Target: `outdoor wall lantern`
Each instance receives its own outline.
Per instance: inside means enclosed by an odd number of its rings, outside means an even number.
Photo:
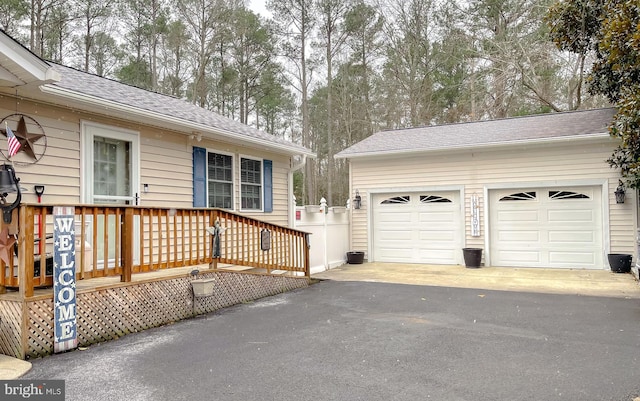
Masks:
[[[619,180],[619,184],[614,193],[615,195],[617,205],[618,204],[623,204],[625,200],[625,191],[624,186],[621,180]]]
[[[361,207],[361,203],[362,199],[360,195],[358,190],[357,189],[355,193],[354,204],[354,208],[356,209],[360,209]]]
[[[3,219],[4,223],[11,223],[12,217],[12,211],[18,206],[21,201],[21,193],[19,185],[19,179],[16,177],[14,168],[4,163],[0,169],[0,207],[3,212]],[[9,193],[15,193],[16,195],[15,199],[12,204],[8,204],[7,197]]]

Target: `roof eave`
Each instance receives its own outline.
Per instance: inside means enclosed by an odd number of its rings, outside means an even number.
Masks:
[[[43,93],[59,97],[74,102],[74,106],[81,105],[97,107],[115,110],[119,112],[120,117],[128,116],[131,121],[140,122],[139,118],[142,117],[155,121],[158,126],[165,127],[174,127],[179,128],[187,134],[194,132],[200,133],[205,137],[209,137],[212,139],[219,137],[235,140],[241,139],[254,145],[261,146],[278,153],[284,153],[288,155],[301,155],[309,157],[316,157],[315,153],[307,149],[301,149],[296,146],[290,146],[240,134],[227,130],[198,123],[135,107],[107,100],[51,85],[44,85],[39,88]],[[86,107],[88,111],[93,111],[90,107]]]
[[[60,81],[61,77],[59,73],[52,69],[50,65],[13,39],[4,33],[0,38],[0,57],[11,62],[12,70],[7,70],[17,78],[14,86],[20,86],[34,84],[38,85],[48,83]]]
[[[605,138],[610,138],[609,132],[603,132],[591,134],[566,136],[549,138],[533,139],[504,142],[494,142],[479,144],[451,146],[439,148],[394,150],[388,151],[362,152],[346,154],[337,153],[333,158],[340,159],[371,158],[385,156],[396,156],[412,154],[443,152],[462,150],[484,149],[506,147],[532,145],[558,143],[564,142],[592,140],[601,140]]]

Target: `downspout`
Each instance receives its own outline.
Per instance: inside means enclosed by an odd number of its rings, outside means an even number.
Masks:
[[[297,171],[302,169],[306,165],[306,161],[307,155],[301,155],[302,158],[300,162],[292,165],[289,171],[288,176],[289,210],[290,209],[288,227],[295,228],[296,209],[296,205],[294,193],[293,182],[293,174]],[[293,163],[293,156],[291,159]]]

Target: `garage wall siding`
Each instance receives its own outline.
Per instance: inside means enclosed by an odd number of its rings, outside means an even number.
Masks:
[[[615,142],[607,138],[597,140],[583,140],[570,143],[503,147],[499,150],[462,151],[443,153],[425,153],[417,156],[409,155],[398,158],[379,158],[375,160],[351,159],[351,168],[353,193],[357,188],[363,198],[363,209],[353,211],[352,249],[368,251],[369,244],[367,219],[370,215],[370,191],[380,191],[381,187],[391,191],[401,189],[450,187],[456,185],[464,185],[465,225],[465,246],[485,248],[485,186],[528,184],[538,183],[545,186],[583,180],[608,180],[610,244],[610,252],[635,254],[635,192],[628,190],[625,204],[617,205],[613,194],[618,184],[619,172],[609,167],[606,161],[615,147]],[[480,197],[480,237],[471,237],[471,196],[475,193]]]
[[[139,192],[142,206],[189,208],[193,206],[192,159],[192,147],[197,146],[244,156],[273,160],[273,195],[274,211],[270,213],[246,213],[246,215],[284,226],[288,225],[288,173],[290,161],[288,156],[265,152],[239,145],[202,139],[201,141],[190,140],[187,134],[106,118],[55,106],[22,100],[18,102],[13,97],[0,95],[0,118],[16,113],[25,114],[35,119],[43,128],[47,137],[47,152],[37,164],[15,165],[16,173],[20,179],[22,187],[27,189],[23,195],[23,203],[37,203],[37,198],[33,190],[34,184],[44,184],[46,189],[42,199],[45,204],[79,204],[81,197],[80,159],[81,155],[80,122],[84,120],[140,132],[140,185],[147,183],[150,189],[148,193]],[[239,195],[239,171],[235,171],[236,189],[236,201]],[[6,152],[6,139],[2,149]],[[0,141],[5,137],[0,134]]]

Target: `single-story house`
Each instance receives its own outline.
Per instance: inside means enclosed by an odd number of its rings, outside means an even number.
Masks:
[[[178,98],[155,93],[42,60],[0,30],[0,212],[0,353],[21,358],[41,356],[111,339],[233,305],[309,285],[309,233],[294,229],[293,173],[315,154],[309,149],[232,120]]]
[[[352,212],[351,249],[365,252],[368,261],[439,264],[463,264],[463,248],[482,248],[485,266],[608,269],[607,253],[622,253],[635,255],[638,199],[634,190],[626,189],[625,203],[617,203],[615,194],[621,174],[606,163],[618,142],[609,136],[607,128],[615,112],[612,108],[599,109],[384,131],[376,134],[338,153],[335,157],[349,159],[351,198],[360,197],[361,205]]]
[[[304,163],[305,158],[315,156],[309,149],[222,116],[181,99],[148,91],[98,76],[42,60],[0,30],[0,128],[4,134],[7,127],[17,135],[22,143],[19,153],[9,160],[6,143],[0,149],[6,163],[13,163],[23,190],[22,202],[36,203],[34,185],[44,185],[43,204],[119,204],[182,208],[187,207],[217,207],[235,211],[276,224],[291,226],[294,214],[292,173]]]

